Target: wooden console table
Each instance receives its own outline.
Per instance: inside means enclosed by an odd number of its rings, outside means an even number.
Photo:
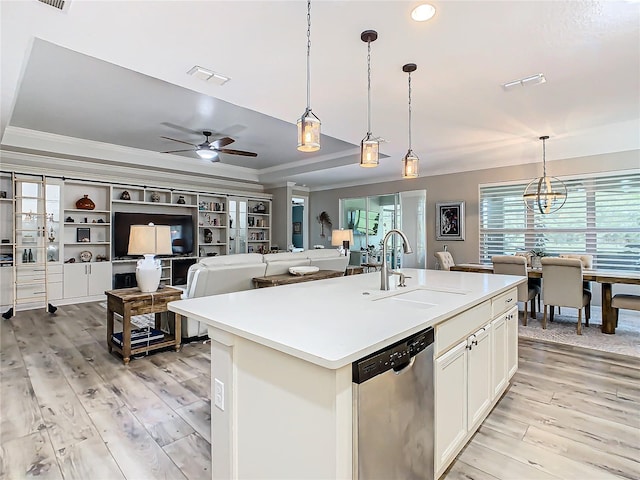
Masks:
[[[284,274],[266,276],[253,278],[254,287],[259,288],[290,284],[331,278],[344,276],[344,271],[328,270],[320,270],[317,272],[305,275],[293,275],[288,273]]]
[[[155,313],[155,328],[160,330],[161,313],[168,311],[167,304],[172,301],[181,300],[182,290],[165,286],[155,292],[143,293],[137,287],[105,291],[107,298],[107,344],[110,354],[114,349],[121,354],[125,365],[128,364],[132,355],[151,351],[170,346],[175,346],[175,350],[179,351],[181,344],[181,318],[180,314],[175,314],[175,331],[173,336],[166,334],[164,340],[148,345],[131,348],[131,316]],[[122,348],[114,342],[112,337],[114,332],[114,313],[120,314],[123,319],[123,343]]]

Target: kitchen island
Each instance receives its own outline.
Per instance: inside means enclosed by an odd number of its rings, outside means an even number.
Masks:
[[[508,380],[517,367],[517,334],[516,285],[527,280],[520,277],[426,270],[404,269],[407,287],[380,291],[380,272],[179,301],[170,303],[169,310],[208,324],[211,339],[212,387],[211,399],[212,445],[212,478],[354,478],[353,443],[353,400],[352,363],[380,349],[431,326],[435,327],[435,475],[439,476],[474,432],[507,387]]]

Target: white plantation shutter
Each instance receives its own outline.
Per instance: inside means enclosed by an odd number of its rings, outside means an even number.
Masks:
[[[498,185],[480,185],[480,263],[490,264],[492,255],[512,254],[537,248],[544,250],[546,255],[557,255],[565,253],[584,253],[594,255],[594,268],[604,269],[640,271],[640,171],[610,174],[577,179],[562,178],[567,187],[568,193],[566,204],[556,212],[545,215],[528,211],[522,199],[522,195],[528,182]]]

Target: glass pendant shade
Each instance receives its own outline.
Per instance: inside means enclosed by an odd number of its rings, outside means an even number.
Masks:
[[[566,186],[562,181],[555,177],[546,176],[546,148],[545,141],[550,137],[546,136],[539,137],[543,142],[543,176],[532,180],[525,189],[523,196],[523,200],[527,208],[535,213],[548,214],[556,212],[565,204],[567,197],[567,190]]]
[[[403,159],[403,165],[402,178],[418,178],[418,169],[419,159],[412,150],[409,150]]]
[[[367,133],[366,137],[361,141],[361,145],[360,166],[367,168],[377,167],[379,164],[379,141],[372,137],[370,133]]]
[[[304,114],[297,120],[298,138],[298,143],[297,150],[305,152],[313,152],[320,149],[320,129],[321,123],[319,119],[313,114],[311,110],[305,110]]]

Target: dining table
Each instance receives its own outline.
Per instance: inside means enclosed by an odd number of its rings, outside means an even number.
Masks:
[[[612,300],[612,288],[613,284],[619,284],[640,285],[640,272],[636,271],[619,271],[599,269],[583,269],[583,281],[594,281],[601,284],[602,333],[609,334],[615,334],[616,323],[615,318],[614,309],[611,304]],[[451,271],[471,272],[480,273],[493,273],[493,266],[490,264],[485,264],[463,263],[450,267]],[[542,268],[538,268],[528,267],[528,278],[543,278]]]

